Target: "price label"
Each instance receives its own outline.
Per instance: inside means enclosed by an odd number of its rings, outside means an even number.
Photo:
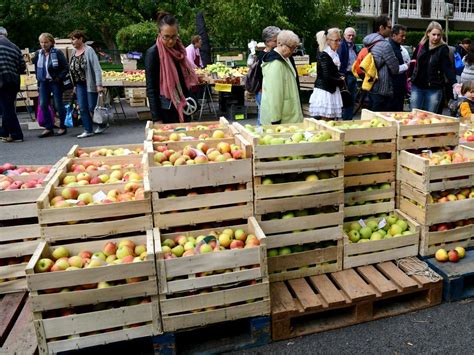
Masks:
[[[305,131],[304,134],[304,138],[307,140],[311,139],[314,135],[313,133]]]
[[[75,204],[79,203],[79,200],[73,199],[69,199],[65,201],[72,204]]]
[[[231,92],[232,90],[232,85],[230,84],[216,83],[214,89],[219,92]]]
[[[384,228],[387,224],[386,220],[384,217],[378,224],[378,228],[380,229]]]
[[[255,133],[262,134],[263,132],[263,127],[259,126],[260,127],[257,127],[255,131],[257,132]]]
[[[204,156],[205,154],[200,150],[193,148],[191,148],[192,150],[196,155],[197,156]]]
[[[132,152],[128,149],[124,149],[124,154],[126,155],[130,155],[131,153]]]
[[[364,229],[366,226],[366,225],[364,221],[362,220],[364,219],[360,219],[359,222],[359,223]]]
[[[432,157],[433,152],[430,150],[422,150],[422,154],[423,153],[429,154],[428,155],[431,159]]]
[[[107,196],[103,191],[99,191],[93,195],[93,201],[96,202],[100,202],[104,200]]]

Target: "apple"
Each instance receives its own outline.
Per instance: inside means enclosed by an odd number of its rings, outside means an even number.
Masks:
[[[440,262],[445,262],[449,260],[448,254],[445,249],[438,249],[435,254],[435,259]]]
[[[126,239],[122,240],[121,240],[118,245],[119,248],[123,246],[127,246],[129,248],[133,251],[135,248],[135,243],[133,241]]]
[[[103,254],[107,257],[116,253],[117,249],[117,247],[116,243],[110,241],[106,243],[103,250]]]
[[[76,176],[72,175],[67,175],[69,176],[65,176],[62,181],[63,185],[67,185],[74,182],[77,182]]]
[[[230,245],[232,241],[232,236],[226,233],[222,233],[221,235],[220,233],[218,240],[219,240],[219,244],[226,248],[228,248]]]
[[[91,193],[87,192],[83,193],[81,193],[77,198],[77,200],[82,201],[87,205],[93,202],[93,197]]]
[[[78,197],[79,193],[80,192],[76,189],[71,187],[67,187],[62,190],[61,195],[64,199],[75,199]]]
[[[52,200],[51,198],[50,205],[54,207],[55,206],[57,202],[64,201],[64,197],[60,196],[55,196]]]
[[[57,260],[51,269],[51,271],[63,271],[72,265],[69,265],[68,260],[67,258],[61,258]]]
[[[461,259],[465,257],[465,253],[466,253],[464,248],[459,246],[457,248],[456,246],[454,250],[458,253],[459,258]]]
[[[448,253],[448,260],[451,262],[457,263],[460,259],[460,258],[457,251],[455,250],[450,250]]]
[[[92,256],[92,252],[88,251],[82,251],[77,255],[79,256],[83,259],[90,259]]]
[[[126,255],[125,257],[121,258],[122,263],[130,263],[134,262],[135,256],[134,258],[133,254],[131,255]]]
[[[77,180],[77,182],[84,181],[90,181],[90,176],[89,174],[85,172],[80,172],[82,173],[77,174],[76,178]]]
[[[244,242],[241,240],[239,240],[235,239],[234,241],[233,239],[230,245],[230,249],[240,249],[244,248]]]
[[[137,245],[134,250],[135,254],[136,255],[141,256],[141,254],[145,252],[146,254],[147,250],[146,245],[140,244],[142,245]]]
[[[171,249],[172,254],[176,256],[177,257],[181,257],[183,255],[184,251],[184,247],[181,245],[177,245],[177,246]]]
[[[53,265],[54,265],[54,261],[48,258],[42,258],[41,260],[40,258],[34,268],[35,272],[40,273],[46,272],[50,271]]]
[[[106,261],[105,259],[106,263],[108,263],[109,264],[116,260],[117,260],[117,256],[114,254],[107,256]]]
[[[356,230],[350,230],[348,234],[349,238],[351,242],[356,243],[360,240],[361,236],[359,232]]]
[[[69,257],[68,262],[71,267],[73,267],[82,268],[84,264],[83,258],[77,255]]]
[[[57,248],[52,252],[53,259],[57,260],[63,257],[69,257],[69,250],[63,246],[61,246]]]
[[[116,252],[116,255],[118,259],[122,259],[127,256],[132,255],[133,257],[133,249],[132,249],[128,246],[124,245],[120,246],[120,244]]]
[[[213,249],[211,245],[209,244],[202,244],[199,249],[200,254],[203,254],[212,252],[212,248]]]
[[[235,239],[240,241],[245,242],[247,235],[243,229],[236,229],[234,233],[234,237]]]
[[[213,132],[212,137],[212,138],[216,139],[220,139],[225,138],[225,134],[224,132],[220,130],[217,130]]]
[[[97,284],[97,289],[109,288],[113,286],[109,284],[109,283],[105,281],[102,281]]]
[[[292,252],[291,248],[287,247],[282,247],[284,248],[279,248],[278,250],[278,254],[279,256],[292,254]]]

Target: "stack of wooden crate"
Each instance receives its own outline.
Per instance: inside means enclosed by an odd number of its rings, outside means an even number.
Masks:
[[[147,100],[146,92],[146,88],[139,87],[141,88],[127,88],[125,89],[126,97],[127,100],[132,107],[141,107],[146,106],[146,98]]]
[[[306,120],[301,124],[291,125],[263,126],[256,128],[235,124],[237,129],[252,143],[253,151],[254,199],[255,216],[267,238],[267,247],[269,251],[268,265],[270,281],[279,281],[336,271],[342,269],[342,242],[343,202],[343,133],[335,131],[315,121]],[[326,138],[318,140],[318,134],[327,134]],[[259,144],[263,141],[269,141],[264,144]]]
[[[0,294],[22,291],[26,290],[26,281],[24,269],[26,265],[38,244],[40,236],[40,226],[38,225],[37,212],[35,201],[42,192],[46,184],[54,173],[55,167],[48,167],[49,173],[45,174],[14,175],[10,177],[14,180],[25,183],[34,179],[42,179],[41,187],[34,187],[25,189],[7,190],[0,191]],[[41,166],[17,166],[17,168],[29,168],[36,171]]]

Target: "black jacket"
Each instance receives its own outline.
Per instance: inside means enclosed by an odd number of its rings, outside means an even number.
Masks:
[[[456,84],[456,77],[453,64],[450,59],[448,46],[444,44],[430,50],[428,40],[417,53],[419,46],[413,56],[418,60],[412,76],[411,80],[417,87],[425,89],[442,89],[445,85],[445,76],[450,85]]]
[[[393,75],[392,74],[393,82],[393,86],[398,95],[400,92],[405,93],[406,89],[407,79],[407,74],[408,73],[405,72]],[[389,42],[393,49],[394,53],[398,60],[399,64],[400,65],[404,64],[402,53],[401,45],[389,38]]]
[[[20,88],[20,74],[24,74],[26,67],[23,57],[19,48],[4,36],[0,36],[0,88],[9,86],[8,87],[12,88],[18,92]]]
[[[67,60],[65,56],[61,50],[57,49],[56,50],[58,62],[58,67],[53,67],[51,60],[48,60],[48,71],[53,81],[62,82],[65,78],[69,71],[69,65]],[[35,66],[35,70],[37,73],[37,64],[40,50],[37,50],[33,59],[33,63]]]
[[[330,55],[323,51],[318,54],[317,67],[317,78],[315,83],[315,87],[328,92],[333,93],[335,92],[337,87],[342,88],[344,84],[344,80],[342,79],[337,67],[334,63]]]
[[[147,50],[145,58],[146,91],[150,106],[150,109],[153,121],[162,121],[165,123],[179,123],[179,115],[173,104],[170,110],[164,109],[161,107],[160,94],[160,61],[156,44]],[[183,93],[185,97],[189,97],[189,92],[185,84],[184,76],[178,63],[175,62],[180,82],[183,89]]]

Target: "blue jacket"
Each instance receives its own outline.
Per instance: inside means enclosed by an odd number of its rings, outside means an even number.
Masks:
[[[339,47],[337,51],[341,63],[339,71],[342,75],[346,75],[350,72],[346,70],[349,60],[349,47],[347,41],[343,38]],[[353,47],[357,57],[358,52],[356,48],[355,43]]]

